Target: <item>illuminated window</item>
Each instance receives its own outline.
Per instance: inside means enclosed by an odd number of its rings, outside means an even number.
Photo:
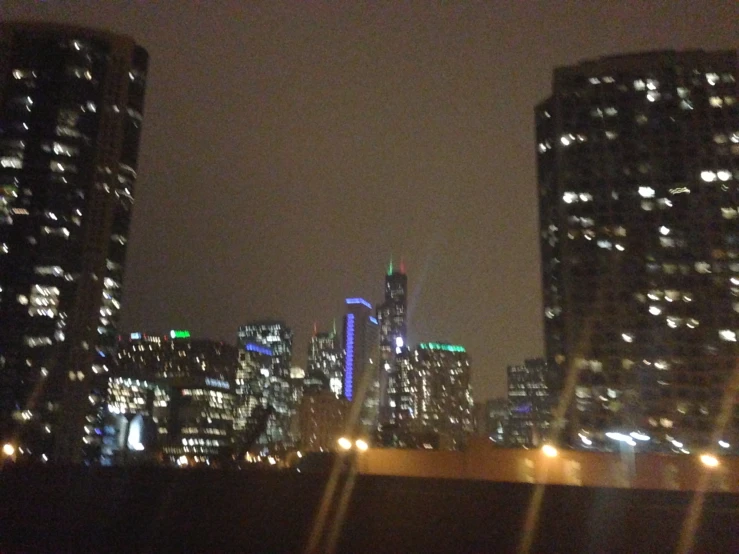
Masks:
[[[653,198],[655,195],[655,191],[653,188],[646,186],[639,186],[638,191],[639,195],[644,198]]]

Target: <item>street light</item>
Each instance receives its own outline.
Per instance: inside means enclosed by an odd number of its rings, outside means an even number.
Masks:
[[[342,450],[350,450],[352,447],[352,443],[350,440],[345,437],[340,437],[337,442]]]
[[[361,439],[357,439],[355,442],[356,447],[361,451],[366,451],[369,447],[367,442]]]
[[[557,448],[550,444],[544,444],[541,449],[543,454],[548,457],[553,458],[557,456],[558,452]]]
[[[719,464],[719,460],[714,456],[710,454],[703,454],[700,456],[700,460],[706,467],[713,468],[717,467]]]
[[[5,456],[10,457],[14,455],[15,453],[15,448],[12,444],[8,443],[7,443],[3,445],[2,451]]]

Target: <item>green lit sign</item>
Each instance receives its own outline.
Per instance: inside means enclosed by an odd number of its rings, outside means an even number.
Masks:
[[[183,330],[171,330],[170,332],[170,336],[172,339],[181,338],[190,338],[190,334],[189,331]]]
[[[461,346],[457,345],[444,344],[440,343],[420,343],[418,348],[424,349],[435,350],[439,350],[451,352],[466,352],[465,348]]]

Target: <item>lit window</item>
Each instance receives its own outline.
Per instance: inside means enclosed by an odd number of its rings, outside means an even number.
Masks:
[[[712,182],[716,180],[716,173],[712,171],[706,170],[702,171],[701,170],[700,178],[705,182]]]
[[[709,102],[710,106],[715,107],[719,107],[723,106],[723,100],[721,97],[717,96],[713,96],[709,98]]]
[[[709,263],[705,262],[696,262],[694,266],[697,272],[703,274],[707,274],[711,273],[711,267]]]
[[[728,330],[724,329],[725,330],[719,330],[719,338],[722,340],[730,342],[737,342],[736,332],[732,330]]]
[[[653,198],[655,195],[655,191],[653,188],[646,186],[639,186],[638,191],[639,195],[644,198]]]
[[[716,173],[717,178],[721,181],[729,181],[732,177],[732,173],[728,170],[718,170]]]
[[[632,343],[634,339],[634,338],[633,334],[627,333],[622,333],[621,337],[622,337],[623,340],[628,343]]]
[[[23,167],[23,158],[20,156],[4,156],[0,158],[0,167],[6,168],[10,168],[19,169]]]
[[[719,75],[716,73],[710,72],[712,73],[707,73],[705,76],[707,81],[709,85],[713,86],[716,85],[719,81]]]

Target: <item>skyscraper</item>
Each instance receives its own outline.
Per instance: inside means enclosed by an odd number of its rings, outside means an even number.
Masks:
[[[398,348],[406,348],[407,340],[407,278],[403,264],[398,268],[394,266],[391,258],[385,279],[384,294],[384,302],[377,307],[377,317],[379,325],[380,367],[379,393],[383,420],[394,421],[396,414],[391,406],[390,389],[394,385],[390,382],[401,370],[396,361],[396,352]]]
[[[517,446],[537,446],[547,439],[552,418],[562,387],[561,372],[557,365],[551,367],[542,359],[528,359],[523,364],[507,366],[508,414],[506,428],[506,444]]]
[[[446,449],[458,449],[464,446],[466,439],[473,433],[473,404],[471,382],[471,366],[469,357],[464,347],[446,343],[421,343],[412,353],[406,394],[401,395],[401,408],[410,415],[412,428],[418,432],[431,432],[439,436],[439,447]]]
[[[67,461],[78,461],[82,455],[82,431],[95,375],[107,372],[114,350],[122,290],[127,238],[133,201],[148,59],[147,52],[128,37],[78,27],[29,23],[1,23],[0,36],[0,434],[35,443],[34,450]],[[55,444],[36,440],[42,426]]]
[[[344,372],[343,397],[354,402],[361,401],[362,405],[360,410],[359,425],[366,431],[370,431],[377,425],[379,404],[379,380],[380,370],[378,365],[379,349],[378,321],[371,313],[372,308],[369,302],[361,298],[346,298],[346,312],[344,319],[343,345],[345,365]]]
[[[739,318],[739,119],[737,52],[670,51],[608,57],[555,70],[552,96],[537,106],[536,113],[546,356],[575,376],[568,419],[568,436],[574,445],[594,443],[605,448],[616,447],[615,438],[647,448],[676,451],[736,443],[739,414],[736,403]]]
[[[307,371],[306,380],[312,384],[313,388],[319,383],[318,387],[323,388],[327,387],[338,397],[342,395],[343,387],[343,356],[339,338],[335,330],[331,332],[314,332],[309,345]]]
[[[273,415],[268,419],[266,436],[268,444],[275,447],[290,446],[296,439],[296,433],[292,433],[293,422],[297,409],[294,398],[291,382],[290,372],[292,364],[292,350],[293,332],[284,322],[276,321],[262,321],[245,325],[239,328],[238,335],[238,346],[243,355],[250,343],[268,348],[271,353],[271,366],[268,370],[268,374],[260,381],[265,388],[262,392],[263,401],[273,409]]]

